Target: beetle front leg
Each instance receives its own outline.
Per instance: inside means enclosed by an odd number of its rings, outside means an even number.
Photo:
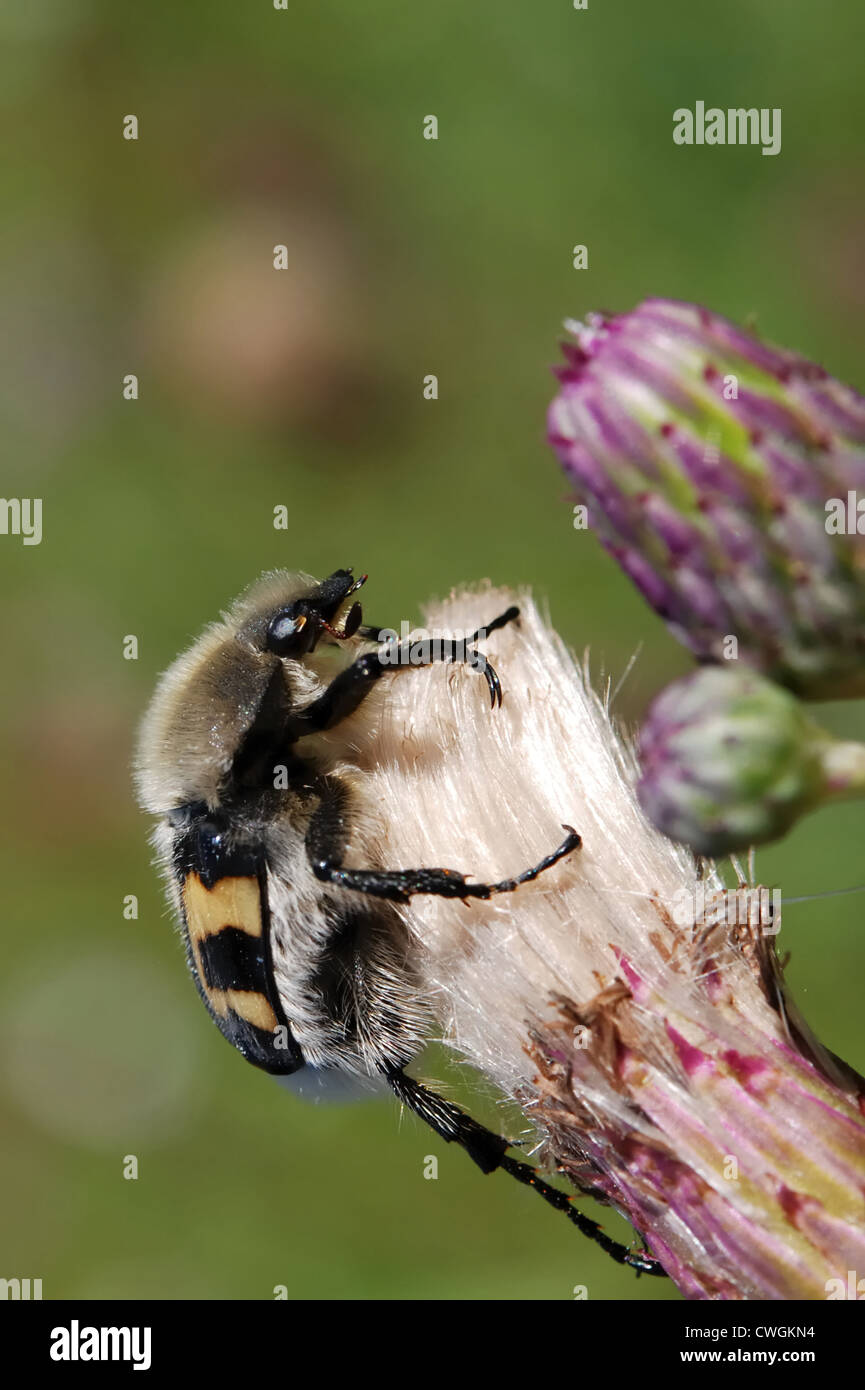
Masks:
[[[475,650],[474,644],[488,634],[515,620],[519,615],[519,608],[511,607],[486,626],[478,629],[468,638],[461,641],[444,638],[433,639],[427,644],[427,652],[416,661],[415,653],[419,643],[406,642],[386,645],[375,652],[366,653],[337,675],[320,696],[304,709],[288,719],[284,734],[291,743],[307,735],[324,731],[334,727],[355,712],[377,683],[384,675],[417,666],[427,665],[438,660],[467,662],[483,675],[489,688],[492,706],[501,705],[502,691],[497,673],[484,655]],[[385,629],[366,629],[380,636]]]

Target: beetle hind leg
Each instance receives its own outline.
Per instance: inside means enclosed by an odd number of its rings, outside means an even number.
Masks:
[[[637,1272],[665,1278],[665,1272],[657,1260],[646,1251],[632,1250],[606,1235],[602,1227],[574,1206],[570,1195],[546,1182],[531,1165],[509,1157],[506,1152],[513,1144],[504,1137],[493,1133],[453,1104],[405,1074],[402,1068],[387,1068],[384,1074],[396,1097],[422,1119],[446,1142],[455,1142],[464,1149],[485,1174],[502,1169],[522,1184],[532,1187],[547,1203],[563,1213],[586,1236],[597,1244],[617,1263],[633,1268]]]

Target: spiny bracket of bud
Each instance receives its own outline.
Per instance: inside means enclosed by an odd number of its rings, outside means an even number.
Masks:
[[[835,740],[812,720],[797,699],[787,691],[746,668],[705,667],[669,685],[653,702],[640,734],[642,774],[637,790],[641,805],[653,823],[667,835],[690,845],[696,853],[715,857],[781,837],[801,815],[827,801],[865,793],[865,745]]]
[[[804,358],[764,343],[726,319],[696,305],[652,297],[625,315],[591,314],[584,323],[567,325],[574,339],[563,345],[567,365],[556,369],[561,385],[547,417],[550,439],[600,540],[675,634],[702,660],[720,660],[732,635],[742,660],[808,699],[865,694],[865,398]]]

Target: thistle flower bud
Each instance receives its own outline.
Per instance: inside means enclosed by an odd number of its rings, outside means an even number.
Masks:
[[[372,722],[369,747],[355,751],[369,781],[370,808],[401,806],[387,825],[387,847],[394,865],[445,864],[493,882],[517,871],[558,842],[564,822],[582,835],[582,849],[515,892],[461,905],[420,894],[399,911],[422,951],[426,983],[444,1040],[524,1111],[524,1140],[536,1140],[539,1161],[626,1216],[687,1298],[812,1299],[844,1297],[850,1270],[865,1278],[865,1084],[811,1036],[786,992],[775,946],[780,919],[749,892],[744,912],[711,868],[699,879],[691,855],[650,826],[634,794],[636,763],[583,674],[525,594],[490,591],[454,597],[425,615],[430,631],[465,631],[517,602],[521,619],[489,635],[483,647],[502,680],[504,704],[491,715],[466,669],[437,670],[394,683]],[[595,1249],[575,1234],[573,1279],[597,1291]]]
[[[739,658],[809,699],[865,693],[865,399],[804,358],[767,345],[725,319],[693,304],[650,298],[628,314],[589,314],[586,324],[568,324],[575,341],[563,346],[568,365],[556,370],[562,385],[549,410],[549,437],[602,542],[679,639],[703,660],[730,655],[724,644],[736,637]]]
[[[804,813],[829,794],[823,756],[833,742],[789,692],[746,669],[704,668],[668,686],[654,702],[640,733],[641,778],[637,791],[642,808],[657,827],[670,837],[684,842],[703,855],[721,855],[780,837]]]

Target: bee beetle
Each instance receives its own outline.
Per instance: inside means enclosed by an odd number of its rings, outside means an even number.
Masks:
[[[141,729],[135,778],[142,807],[159,818],[153,840],[186,945],[188,965],[203,1001],[219,1030],[251,1064],[283,1077],[309,1067],[321,1074],[384,1078],[396,1096],[446,1140],[460,1144],[485,1173],[500,1168],[535,1189],[620,1262],[650,1273],[659,1272],[652,1258],[615,1243],[531,1167],[506,1155],[510,1143],[404,1072],[430,1035],[431,1008],[424,997],[411,936],[396,908],[418,893],[463,900],[516,891],[580,847],[580,836],[568,825],[563,842],[530,868],[496,883],[476,883],[454,868],[395,869],[378,862],[359,769],[351,762],[352,741],[370,694],[417,667],[416,653],[394,643],[391,630],[364,625],[357,593],[367,579],[344,567],[322,581],[279,571],[267,574],[162,675]],[[441,639],[430,647],[429,661],[465,661],[483,678],[493,707],[502,702],[498,674],[477,647],[484,636],[519,618],[512,607],[461,643]],[[333,674],[334,647],[352,656]]]

